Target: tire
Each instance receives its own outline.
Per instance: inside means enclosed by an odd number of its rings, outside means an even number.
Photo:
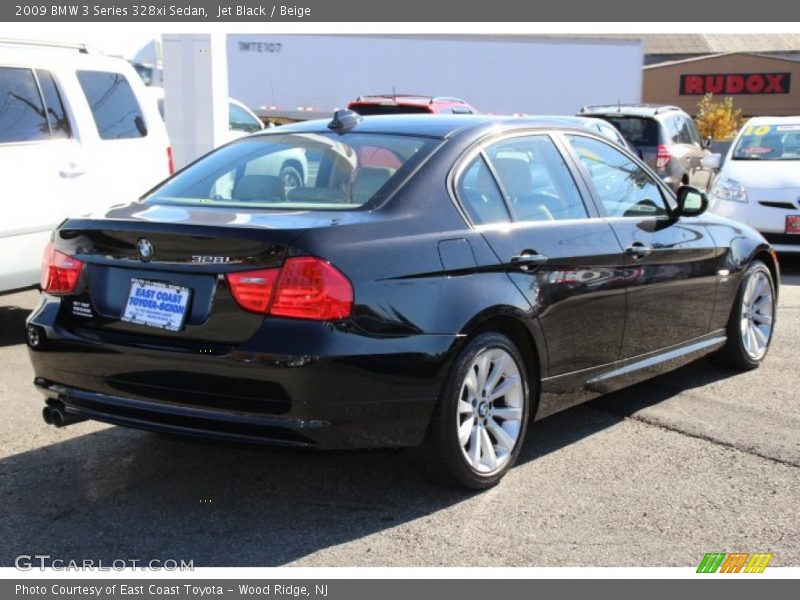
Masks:
[[[735,299],[727,326],[727,340],[725,346],[711,356],[711,360],[716,364],[742,370],[751,370],[757,368],[763,361],[767,354],[774,330],[776,311],[776,303],[775,288],[771,272],[763,262],[757,260],[752,263],[745,272]]]
[[[301,173],[298,168],[291,164],[286,164],[280,169],[279,178],[284,188],[284,193],[287,194],[290,190],[303,187],[303,178]]]
[[[461,351],[452,366],[433,414],[423,446],[411,450],[412,457],[422,470],[423,475],[435,482],[463,489],[484,490],[496,485],[514,464],[520,452],[526,433],[531,401],[527,370],[520,352],[510,339],[498,333],[489,332],[478,335],[469,341]],[[492,399],[492,392],[506,392]]]

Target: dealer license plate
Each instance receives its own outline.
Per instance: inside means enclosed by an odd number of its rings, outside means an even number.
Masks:
[[[185,321],[191,290],[185,287],[133,278],[131,284],[128,298],[122,318],[123,321],[171,331],[180,331]]]
[[[786,217],[785,228],[785,234],[796,234],[800,235],[800,215],[790,215]]]

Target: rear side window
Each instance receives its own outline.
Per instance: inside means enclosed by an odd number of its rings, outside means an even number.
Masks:
[[[679,117],[671,117],[663,121],[671,142],[674,144],[678,144],[689,143],[681,139],[681,121]]]
[[[457,188],[457,193],[472,222],[477,225],[510,222],[510,217],[505,202],[495,180],[482,155],[478,155],[465,169],[459,181]]]
[[[656,146],[660,143],[659,138],[659,125],[654,119],[635,117],[626,117],[606,116],[604,118],[616,127],[628,141],[637,146]]]
[[[33,72],[28,69],[2,67],[0,71],[0,143],[22,142],[49,139],[49,130],[48,123],[45,117],[45,111]]]
[[[78,71],[77,76],[91,110],[100,138],[106,140],[135,138],[144,137],[147,133],[141,109],[127,79],[121,73],[92,71]]]
[[[566,164],[549,137],[538,134],[538,136],[516,138],[491,146],[486,152],[504,191],[516,221],[548,221],[586,218],[588,215],[579,192]]]
[[[699,145],[703,144],[701,137],[695,123],[689,116],[684,117],[685,122],[685,126],[691,143]]]
[[[43,70],[37,70],[36,72],[44,100],[47,119],[50,129],[51,138],[69,138],[71,135],[71,127],[63,105],[61,97],[55,82],[50,72]]]

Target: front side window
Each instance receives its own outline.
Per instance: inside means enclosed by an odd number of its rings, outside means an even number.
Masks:
[[[779,160],[800,160],[800,118],[794,123],[778,123],[746,126],[738,140],[732,156],[734,160],[774,161]]]
[[[582,136],[567,136],[593,184],[597,194],[606,214],[611,217],[651,217],[666,216],[668,212],[666,203],[659,187],[653,177],[642,167],[628,158],[618,150],[603,142]]]
[[[49,128],[44,107],[33,72],[29,69],[1,67],[0,72],[0,143],[24,142],[49,139]]]
[[[567,166],[551,139],[544,135],[515,138],[493,145],[485,151],[498,177],[515,219],[519,221],[542,221],[586,218],[588,215],[580,194]]]
[[[137,138],[147,136],[147,131],[141,109],[127,79],[121,73],[93,71],[78,71],[77,76],[91,110],[100,138],[105,140]]]
[[[294,210],[354,210],[389,194],[423,161],[438,144],[437,140],[420,137],[392,135],[350,133],[343,134],[288,133],[252,136],[222,147],[190,166],[154,192],[145,202],[165,204],[213,205]]]
[[[234,131],[242,131],[250,133],[261,130],[263,128],[262,124],[246,111],[240,107],[232,103],[229,103],[229,128]]]

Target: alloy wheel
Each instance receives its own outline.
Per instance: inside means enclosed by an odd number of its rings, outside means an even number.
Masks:
[[[744,350],[752,360],[760,360],[767,351],[772,331],[774,316],[774,301],[772,287],[766,274],[757,270],[747,282],[742,298],[741,323],[741,333]]]
[[[464,459],[474,471],[483,475],[487,475],[500,471],[510,459],[512,453],[519,440],[524,410],[525,396],[523,382],[518,365],[509,353],[499,348],[488,348],[476,355],[465,375],[460,389],[457,411],[458,439]]]

